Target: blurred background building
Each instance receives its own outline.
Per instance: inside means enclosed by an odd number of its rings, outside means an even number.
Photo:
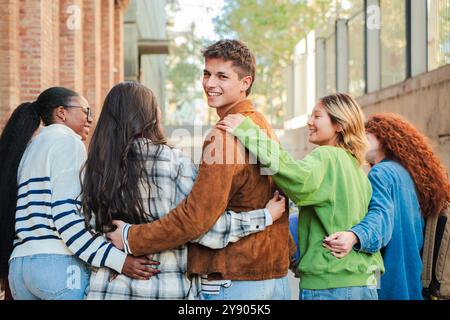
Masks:
[[[124,79],[123,34],[123,16],[129,0],[47,0],[43,1],[29,0],[0,0],[0,129],[3,127],[10,114],[19,103],[27,101],[34,101],[40,92],[51,86],[65,86],[83,94],[98,114],[105,96],[113,84]]]
[[[159,106],[165,111],[166,92],[165,88],[166,84],[166,66],[165,62],[166,56],[169,52],[168,41],[166,33],[166,14],[165,10],[166,0],[130,0],[128,8],[125,13],[124,22],[125,80],[132,80],[140,82],[152,89],[158,99]]]
[[[329,23],[313,30],[296,45],[293,59],[286,69],[287,102],[286,106],[283,143],[297,158],[303,158],[313,147],[307,143],[307,118],[319,97],[335,92],[348,92],[357,98],[367,116],[381,112],[392,112],[399,113],[410,121],[431,140],[434,148],[449,168],[450,165],[450,0],[344,0],[338,10],[331,8]]]

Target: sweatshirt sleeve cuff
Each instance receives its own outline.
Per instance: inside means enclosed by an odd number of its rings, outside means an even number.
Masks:
[[[129,230],[131,226],[131,224],[126,224],[123,229],[122,232],[122,241],[125,253],[130,254],[132,254],[131,250],[129,246],[128,240],[128,236]]]
[[[118,249],[112,245],[112,247],[108,255],[105,265],[106,266],[120,273],[122,273],[123,265],[124,265],[127,254],[122,251]]]
[[[357,226],[352,227],[349,231],[354,233],[357,237],[359,241],[355,246],[354,244],[354,249],[359,252],[366,252],[366,246],[367,242],[366,235],[364,231],[361,227]]]
[[[265,219],[266,223],[265,222],[266,227],[271,225],[273,224],[273,220],[271,215],[268,209],[266,208],[264,208],[265,215]]]

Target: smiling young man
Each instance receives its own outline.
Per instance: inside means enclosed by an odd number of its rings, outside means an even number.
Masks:
[[[149,254],[177,247],[199,237],[209,230],[225,210],[240,212],[263,208],[272,197],[275,187],[270,176],[261,174],[261,168],[257,163],[250,164],[249,153],[230,135],[218,129],[213,129],[206,139],[203,146],[203,156],[197,179],[189,196],[167,215],[153,223],[131,226],[117,223],[119,228],[109,236],[115,244],[120,246],[124,240],[126,250],[135,255]],[[188,267],[189,276],[202,277],[202,291],[204,299],[289,299],[290,292],[287,279],[289,263],[289,232],[288,215],[284,216],[273,223],[267,216],[264,223],[256,226],[261,232],[252,234],[221,249],[211,249],[198,244],[191,243],[189,248]],[[210,107],[214,108],[221,119],[230,114],[240,113],[250,118],[271,136],[275,138],[273,131],[262,115],[254,109],[252,102],[248,99],[255,76],[255,57],[242,42],[235,40],[222,40],[208,47],[204,52],[205,64],[203,80],[203,87]]]

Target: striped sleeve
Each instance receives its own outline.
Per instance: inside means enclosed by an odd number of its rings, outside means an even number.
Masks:
[[[70,143],[65,143],[55,146],[53,160],[51,164],[52,178],[51,184],[52,188],[51,197],[51,211],[54,224],[60,236],[71,252],[89,264],[97,267],[101,267],[105,266],[113,269],[120,273],[126,258],[126,254],[116,248],[103,237],[99,235],[93,235],[85,226],[84,219],[78,210],[81,204],[78,199],[80,192],[80,182],[79,177],[80,169],[86,158],[86,153],[83,144],[79,140],[76,144]]]
[[[209,231],[200,237],[191,241],[213,249],[218,249],[226,247],[229,243],[238,241],[240,238],[265,230],[266,227],[272,224],[272,219],[270,214],[267,209],[259,209],[251,211],[240,213],[228,210],[223,213]],[[197,171],[195,166],[190,159],[182,155],[179,159],[178,173],[176,181],[176,203],[180,203],[190,193],[193,184],[196,177]]]

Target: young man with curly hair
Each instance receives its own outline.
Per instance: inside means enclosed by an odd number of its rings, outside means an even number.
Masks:
[[[422,267],[421,252],[424,240],[423,235],[424,217],[440,215],[450,199],[450,190],[446,169],[432,150],[426,138],[414,126],[398,115],[389,113],[372,116],[366,124],[366,131],[370,146],[365,158],[373,166],[368,176],[373,189],[372,197],[366,217],[349,231],[335,233],[324,239],[324,246],[328,247],[336,257],[342,258],[353,249],[373,254],[381,249],[385,266],[385,272],[381,278],[381,285],[378,290],[379,300],[423,300],[421,278]]]

